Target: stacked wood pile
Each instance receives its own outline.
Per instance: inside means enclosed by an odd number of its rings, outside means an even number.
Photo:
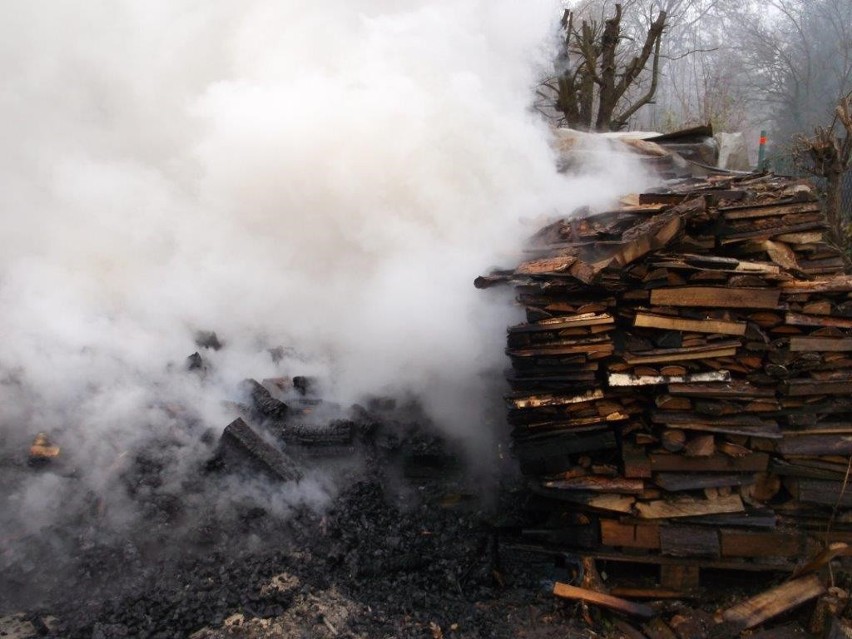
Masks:
[[[852,486],[847,486],[852,455],[852,277],[844,275],[844,257],[828,242],[823,210],[809,185],[770,174],[688,180],[661,192],[643,194],[616,210],[555,222],[534,236],[528,259],[515,268],[476,279],[478,288],[506,282],[514,285],[528,321],[508,329],[511,393],[507,398],[515,454],[547,516],[529,537],[584,550],[590,556],[684,566],[792,568],[796,561],[832,541],[852,541]]]

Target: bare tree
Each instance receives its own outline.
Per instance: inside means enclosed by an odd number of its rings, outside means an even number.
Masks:
[[[761,6],[744,5],[737,21],[740,30],[736,35],[742,63],[742,73],[752,88],[755,98],[764,104],[772,121],[776,139],[783,143],[792,140],[795,135],[815,128],[831,119],[833,110],[838,101],[852,89],[852,2],[848,0],[764,0]]]
[[[742,94],[731,80],[735,66],[725,41],[729,30],[725,22],[732,6],[740,5],[740,0],[575,0],[562,21],[560,53],[556,62],[556,75],[547,79],[540,88],[538,105],[551,117],[561,123],[580,128],[614,129],[626,125],[665,130],[687,124],[739,122],[745,111],[742,107]],[[633,72],[633,80],[616,99],[616,106],[606,127],[607,114],[600,116],[601,82],[601,69],[604,65],[604,36],[618,26],[614,58],[617,77],[630,68]],[[613,104],[604,96],[605,111]],[[642,64],[637,74],[634,62]],[[717,54],[724,49],[726,58]]]
[[[573,10],[565,10],[562,21],[562,45],[557,61],[557,75],[543,85],[556,92],[555,107],[567,125],[576,128],[604,131],[622,129],[634,114],[653,99],[658,84],[661,44],[666,23],[666,11],[660,11],[645,31],[642,46],[637,50],[622,46],[626,38],[622,28],[623,10],[622,4],[614,4],[614,15],[604,20],[580,17]],[[650,60],[651,64],[649,83],[639,95],[633,95]]]
[[[835,110],[834,117],[830,126],[816,128],[815,133],[811,138],[801,135],[796,137],[794,155],[807,171],[826,180],[826,200],[825,211],[830,230],[836,243],[843,247],[846,237],[842,231],[843,215],[841,200],[843,175],[852,167],[852,92],[841,99]]]

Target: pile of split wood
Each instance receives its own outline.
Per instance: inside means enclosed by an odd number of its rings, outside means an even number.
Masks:
[[[585,550],[590,556],[695,566],[788,568],[830,542],[852,542],[852,486],[847,486],[852,455],[852,277],[845,275],[842,254],[829,243],[823,211],[810,185],[772,174],[692,179],[658,192],[634,197],[620,209],[552,223],[534,236],[528,259],[511,271],[498,271],[477,279],[478,288],[509,281],[526,311],[527,322],[508,329],[508,354],[511,360],[509,416],[516,455],[549,517],[527,534]]]

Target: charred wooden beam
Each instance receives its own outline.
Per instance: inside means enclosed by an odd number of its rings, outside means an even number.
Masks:
[[[252,464],[261,471],[276,479],[284,481],[297,481],[301,479],[301,473],[293,460],[282,451],[268,442],[239,417],[225,428],[220,441],[222,452],[226,458],[240,457]]]
[[[273,397],[271,393],[260,383],[252,379],[245,379],[242,385],[243,390],[251,401],[251,405],[254,412],[261,418],[276,420],[282,420],[286,418],[288,411],[288,406],[283,402]]]

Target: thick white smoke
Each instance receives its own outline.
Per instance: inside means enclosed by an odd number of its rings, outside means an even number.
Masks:
[[[242,378],[314,372],[330,380],[329,394],[346,403],[363,394],[416,390],[440,425],[471,438],[482,433],[479,371],[502,363],[502,341],[509,310],[472,286],[473,277],[501,261],[534,229],[522,221],[606,200],[633,188],[635,175],[622,171],[571,179],[557,174],[546,127],[529,109],[535,79],[546,63],[559,4],[553,0],[271,1],[13,0],[5,4],[0,29],[0,141],[0,373],[0,446],[20,451],[37,431],[54,432],[95,490],[108,490],[115,457],[153,432],[182,438],[164,404],[185,403],[219,430],[230,418],[219,404]],[[215,330],[227,347],[207,354],[215,365],[216,383],[204,385],[182,369],[197,329]],[[263,349],[279,345],[295,347],[307,363],[276,365]]]

